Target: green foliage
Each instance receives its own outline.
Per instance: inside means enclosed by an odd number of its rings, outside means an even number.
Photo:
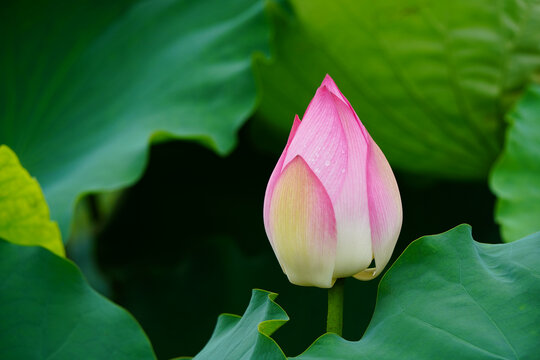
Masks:
[[[74,264],[39,247],[30,247],[20,246],[0,240],[0,335],[0,359],[23,360],[41,359],[58,360],[89,359],[140,360],[155,359],[152,348],[144,333],[137,323],[126,311],[110,302],[90,288]]]
[[[141,174],[146,162],[148,143],[174,137],[197,140],[225,155],[235,144],[235,133],[253,110],[256,95],[251,66],[253,52],[267,51],[269,32],[262,1],[240,0],[228,1],[224,7],[219,0],[191,1],[162,0],[154,1],[57,1],[20,1],[3,3],[0,18],[3,55],[0,59],[0,143],[7,143],[19,156],[22,163],[39,181],[51,208],[52,218],[58,222],[66,240],[75,203],[83,193],[114,189],[133,183]]]
[[[161,169],[107,204],[92,201],[78,223],[80,242],[72,242],[67,255],[99,280],[110,297],[131,310],[152,338],[159,358],[201,350],[195,359],[285,359],[284,352],[296,355],[324,331],[324,293],[321,289],[294,287],[288,283],[264,238],[261,213],[265,185],[277,158],[256,150],[259,146],[281,151],[295,113],[302,114],[326,72],[337,82],[396,169],[406,217],[395,257],[419,234],[435,233],[461,222],[473,222],[477,236],[498,243],[498,230],[491,216],[494,198],[484,183],[451,181],[484,179],[505,142],[503,152],[491,174],[490,185],[498,199],[497,216],[505,240],[513,241],[540,229],[540,86],[534,84],[514,107],[524,88],[540,74],[540,3],[536,0],[426,2],[421,0],[353,1],[291,0],[291,8],[283,1],[270,1],[271,21],[266,21],[264,0],[125,0],[39,1],[21,0],[0,4],[0,79],[0,145],[0,180],[0,238],[0,272],[0,359],[156,359],[151,343],[131,315],[95,292],[64,254],[60,230],[67,241],[76,200],[89,193],[120,189],[140,179],[147,162],[149,144],[178,138],[197,143],[168,143],[153,147],[152,165]],[[466,225],[445,233],[416,240],[382,278],[369,283],[347,280],[344,337],[359,339],[371,317],[377,285],[380,281],[375,314],[361,341],[347,341],[333,334],[322,335],[298,360],[433,358],[533,359],[540,351],[540,233],[508,244],[492,245],[476,243]],[[216,315],[225,309],[241,313],[248,289],[262,286],[279,292],[293,320],[279,332],[274,333],[289,318],[274,301],[276,294],[255,289],[243,317],[222,314],[206,346]],[[260,101],[249,130],[239,150],[225,160],[216,155],[230,154],[238,131],[257,104],[252,60],[255,53]],[[272,23],[275,59],[266,59]],[[433,176],[450,180],[432,182]]]
[[[533,359],[540,350],[539,338],[540,306],[540,264],[537,260],[540,253],[540,233],[509,244],[484,244],[473,241],[470,226],[462,225],[442,234],[424,237],[412,243],[386,274],[380,283],[376,309],[370,325],[361,340],[356,342],[348,341],[334,334],[324,334],[308,350],[295,359],[301,360],[360,359],[430,359],[443,358],[476,359],[485,358],[508,359]],[[220,351],[229,351],[230,339],[220,345],[216,340],[216,334],[222,334],[228,323],[241,324],[243,320],[227,317],[221,319],[209,344],[219,355]],[[261,324],[259,328],[264,328],[265,320],[271,320],[275,317],[265,315],[266,307],[260,307],[260,300],[255,295],[245,314]],[[250,355],[258,359],[269,353],[256,348],[256,338],[245,338],[243,346],[256,349]],[[280,317],[279,326],[287,317]]]
[[[252,298],[247,309],[242,317],[223,313],[219,318],[211,338],[205,347],[194,359],[199,360],[207,359],[211,360],[215,359],[232,360],[248,359],[259,360],[285,359],[285,356],[277,344],[270,337],[281,325],[287,321],[288,317],[281,307],[273,301],[277,295],[261,290],[253,290]]]
[[[38,245],[48,249],[58,255],[63,257],[65,253],[58,226],[55,222],[50,221],[48,207],[39,185],[35,179],[31,178],[27,171],[22,167],[17,157],[10,148],[4,145],[0,145],[0,237],[14,243],[22,245]]]
[[[331,334],[322,336],[298,360],[347,359],[454,359],[534,359],[540,350],[540,281],[540,264],[537,260],[540,253],[540,233],[513,243],[492,245],[477,243],[472,239],[470,227],[462,225],[440,235],[427,236],[413,242],[387,273],[380,283],[376,309],[370,325],[360,341],[350,342]]]
[[[495,2],[490,0],[474,1],[462,0],[447,2],[411,0],[369,1],[341,0],[331,2],[321,1],[292,0],[292,5],[300,21],[289,20],[282,14],[275,15],[276,61],[259,65],[262,96],[259,118],[263,133],[270,129],[284,139],[295,113],[302,114],[325,73],[329,73],[339,85],[376,141],[394,166],[404,170],[455,179],[484,178],[500,150],[506,109],[540,66],[540,3],[533,0],[518,2],[511,0]]]
[[[513,241],[531,233],[540,231],[540,86],[534,84],[528,91],[508,116],[510,125],[508,131],[504,150],[499,160],[492,171],[490,181],[491,188],[498,198],[496,210],[496,218],[501,226],[502,237],[506,241]]]

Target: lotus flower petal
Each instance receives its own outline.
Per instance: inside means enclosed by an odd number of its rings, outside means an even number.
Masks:
[[[349,102],[341,92],[332,78],[327,74],[324,79],[321,85],[321,87],[325,87],[333,94],[338,97],[341,101],[345,102],[348,106],[351,106]]]
[[[298,155],[305,159],[309,166],[321,181],[332,200],[338,198],[344,178],[342,171],[347,165],[347,145],[345,135],[334,102],[334,95],[325,87],[320,87],[305,113],[302,122],[290,144],[285,161],[285,166]]]
[[[334,103],[345,135],[345,140],[347,145],[348,161],[346,168],[341,169],[343,180],[342,186],[339,196],[333,202],[336,218],[338,241],[336,255],[336,263],[334,275],[337,278],[350,276],[369,266],[373,258],[371,242],[370,217],[369,206],[367,199],[366,159],[368,151],[368,144],[361,129],[358,124],[354,111],[336,95],[332,95],[334,99]]]
[[[281,155],[271,175],[267,186],[265,195],[264,204],[263,216],[265,228],[267,235],[270,241],[273,248],[273,245],[270,226],[269,228],[268,224],[269,215],[271,199],[274,189],[276,183],[278,178],[282,171],[285,159],[290,143],[294,137],[298,128],[300,124],[300,120],[296,114],[293,123],[288,139],[286,146]]]
[[[334,282],[333,274],[336,243],[336,227],[334,213],[331,201],[324,187],[321,182],[302,157],[297,156],[285,166],[275,185],[271,200],[269,215],[269,226],[271,230],[273,246],[277,257],[283,270],[291,282],[298,285],[313,286],[328,288],[332,286]]]
[[[372,246],[374,255],[376,268],[367,269],[355,275],[354,277],[361,280],[368,280],[372,279],[380,274],[390,259],[401,229],[402,221],[402,211],[401,200],[398,186],[390,166],[384,155],[376,143],[369,137],[370,142],[367,167],[368,183],[368,197],[372,242]]]

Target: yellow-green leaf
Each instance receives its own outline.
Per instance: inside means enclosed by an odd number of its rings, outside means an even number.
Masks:
[[[58,225],[50,219],[48,207],[38,182],[23,168],[14,152],[7,146],[1,144],[0,149],[0,237],[15,244],[24,245],[38,245],[46,248],[56,254],[61,256],[65,255],[64,249]]]

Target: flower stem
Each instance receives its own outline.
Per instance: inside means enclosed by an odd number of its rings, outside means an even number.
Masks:
[[[327,327],[327,332],[332,332],[342,336],[343,320],[343,309],[344,289],[345,279],[341,278],[337,279],[333,287],[328,290],[328,304]]]

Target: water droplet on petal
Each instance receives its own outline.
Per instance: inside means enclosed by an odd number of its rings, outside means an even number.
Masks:
[[[325,165],[325,166],[329,166],[330,165],[330,161],[328,160],[326,160]]]

